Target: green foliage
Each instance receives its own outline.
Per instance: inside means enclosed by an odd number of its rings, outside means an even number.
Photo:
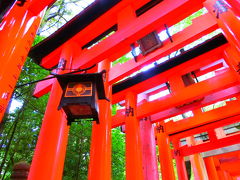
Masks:
[[[11,172],[12,167],[14,163],[21,161],[26,161],[30,163],[32,158],[38,135],[42,119],[45,109],[48,96],[45,96],[39,99],[36,99],[32,97],[33,86],[31,85],[16,90],[13,96],[15,100],[22,102],[22,106],[18,107],[13,113],[6,114],[4,119],[1,124],[0,151],[0,170],[2,179],[9,179]],[[30,69],[35,65],[28,59],[26,70],[21,74],[21,78],[20,83],[32,81],[38,79],[35,73],[36,69]]]
[[[126,56],[126,55],[124,56],[123,56],[119,58],[113,62],[112,63],[112,67],[119,63],[122,64],[126,62],[132,58]]]
[[[116,129],[112,129],[112,179],[115,180],[124,180],[125,178],[125,134],[121,132],[120,128],[114,128]]]
[[[189,16],[183,20],[176,24],[171,28],[171,33],[172,35],[184,29],[192,24],[192,21],[193,19],[198,17],[206,13],[208,11],[204,8],[201,9],[193,14]]]
[[[63,180],[85,180],[87,179],[88,169],[90,147],[91,133],[92,123],[89,121],[83,121],[76,123],[72,123],[70,130],[66,157],[64,171],[63,176]]]

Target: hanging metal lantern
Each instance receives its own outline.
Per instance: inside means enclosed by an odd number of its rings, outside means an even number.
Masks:
[[[64,110],[67,116],[68,122],[70,124],[78,119],[87,119],[91,118],[99,123],[98,114],[98,99],[107,99],[105,95],[103,79],[103,73],[95,73],[91,74],[75,74],[57,75],[57,79],[61,86],[63,90],[63,94],[58,108]]]

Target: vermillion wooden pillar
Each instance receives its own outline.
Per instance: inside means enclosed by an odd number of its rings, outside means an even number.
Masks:
[[[163,122],[156,127],[157,128],[156,130],[157,142],[159,151],[159,155],[161,170],[162,179],[165,180],[175,180],[175,177],[173,165],[172,152],[170,148],[170,141],[168,136],[165,131],[165,128]]]
[[[111,103],[106,100],[100,100],[99,103],[99,119],[100,123],[99,124],[93,123],[90,154],[90,159],[88,175],[88,180],[110,180],[111,178]],[[99,72],[103,70],[106,70],[106,78],[104,83],[105,87],[106,97],[110,99],[111,102],[111,99],[112,89],[108,82],[108,73],[110,66],[110,61],[106,60],[102,61],[104,62],[99,63],[99,67],[98,68]]]
[[[218,166],[217,171],[219,179],[220,180],[232,180],[233,179],[229,174],[227,171],[222,170],[220,166]]]
[[[233,0],[207,0],[204,4],[204,5],[211,14],[215,17],[218,24],[221,29],[222,29],[225,36],[230,43],[239,50],[240,50],[240,33],[239,29],[240,25],[240,21],[239,16],[234,12],[236,12],[236,8],[234,8],[229,4],[234,4],[234,6],[238,6],[239,8],[240,3],[239,1]],[[227,3],[230,2],[232,3]]]
[[[154,132],[154,129],[150,120],[150,117],[143,119],[140,122],[140,130],[142,147],[143,161],[144,180],[158,180],[159,178],[157,162],[156,149],[156,144]]]
[[[192,167],[193,167],[194,179],[197,180],[207,180],[209,179],[207,173],[205,165],[203,159],[200,154],[192,154],[194,155],[190,155],[190,159]],[[191,136],[186,138],[188,146],[195,145],[195,142],[194,137]]]
[[[65,113],[61,110],[58,110],[58,106],[62,95],[62,90],[57,80],[54,80],[48,104],[46,110],[38,140],[33,159],[29,175],[28,180],[62,180],[62,175],[64,164],[66,150],[68,138],[69,126],[67,126],[67,122]],[[63,49],[61,56],[61,59],[67,60],[69,66],[71,64],[70,61],[72,59],[71,54],[71,48],[72,47],[68,46]],[[66,66],[67,69],[71,67]]]
[[[208,176],[210,180],[212,179],[217,180],[219,180],[215,164],[214,163],[213,157],[208,157],[204,159],[205,165],[207,170]]]
[[[59,104],[60,98],[62,94],[62,91],[56,79],[52,88],[51,93],[45,114],[42,125],[34,155],[28,179],[31,180],[62,180],[62,173],[64,164],[65,154],[67,143],[67,139],[68,135],[69,127],[67,127],[67,122],[65,116],[62,111],[58,111],[57,108]]]
[[[218,158],[214,158],[214,163],[216,166],[218,176],[219,180],[231,180],[234,178],[229,174],[230,173],[225,170],[221,168],[221,164]]]
[[[126,132],[126,180],[142,180],[144,179],[143,175],[142,156],[141,147],[141,143],[140,130],[139,121],[136,117],[136,110],[137,98],[136,94],[132,93],[133,92],[128,92],[126,96],[126,116],[125,120]]]
[[[32,45],[35,35],[40,24],[42,18],[44,14],[45,10],[44,10],[39,14],[35,14],[31,12],[28,8],[31,2],[32,1],[27,1],[22,7],[15,5],[8,13],[0,24],[0,60],[1,64],[0,69],[0,121],[3,120],[2,119],[15,86],[18,79],[27,55]]]
[[[178,177],[179,180],[187,180],[188,178],[188,176],[185,163],[184,156],[181,156],[181,155],[178,149],[179,147],[180,142],[175,142],[173,143],[174,149],[174,157],[176,161],[176,162]]]
[[[157,162],[156,147],[156,143],[154,131],[154,128],[151,122],[151,117],[146,117],[140,120],[140,131],[142,150],[142,157],[144,180],[159,180],[158,166]],[[141,94],[139,95],[138,96],[138,105],[142,105],[140,104],[145,103],[148,101],[148,96],[145,94]]]

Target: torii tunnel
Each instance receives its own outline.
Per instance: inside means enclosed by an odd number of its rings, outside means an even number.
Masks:
[[[51,69],[53,73],[61,74],[69,73],[69,69],[84,69],[90,67],[89,73],[106,72],[104,84],[107,100],[98,100],[99,108],[99,123],[93,121],[88,174],[88,180],[111,180],[111,129],[121,126],[126,136],[126,180],[156,180],[160,178],[164,180],[189,180],[186,166],[191,165],[195,180],[240,180],[240,133],[234,125],[240,122],[240,0],[234,0],[97,0],[50,36],[30,49],[32,43],[42,18],[47,7],[55,1],[51,0],[29,0],[27,1],[13,1],[1,12],[0,35],[0,54],[1,58],[0,75],[0,119],[2,119],[27,55],[43,68]],[[38,98],[50,92],[50,96],[43,121],[28,178],[30,180],[58,180],[62,178],[69,128],[65,112],[57,108],[63,93],[56,77],[37,84],[33,95]],[[205,13],[193,19],[191,25],[183,29],[171,33],[170,29],[178,23],[203,8]],[[133,58],[124,63],[111,66],[112,62],[130,52],[133,54]],[[115,116],[111,115],[111,105],[119,103],[122,107]],[[225,105],[211,109],[205,108],[221,102]],[[60,71],[53,69],[65,62]],[[161,33],[166,35],[165,39],[158,38]],[[173,161],[178,169],[175,175]],[[146,70],[142,70],[143,67],[150,67]],[[160,171],[157,169],[160,162]]]

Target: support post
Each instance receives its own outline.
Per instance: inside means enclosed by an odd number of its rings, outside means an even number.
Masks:
[[[219,180],[233,180],[233,179],[229,174],[228,172],[220,169],[217,171],[218,173]]]
[[[166,134],[164,124],[163,122],[156,127],[158,149],[159,149],[159,156],[161,169],[162,179],[165,180],[175,180],[175,177],[173,165],[172,152],[170,148],[170,141],[169,136]]]
[[[31,166],[29,175],[28,180],[44,180],[42,179],[51,180],[62,180],[62,175],[64,164],[66,150],[68,138],[69,126],[67,126],[67,122],[66,117],[62,110],[58,110],[58,106],[62,95],[62,91],[60,85],[55,78],[52,88],[48,104],[46,110],[41,129],[38,140],[33,159]],[[71,61],[72,50],[70,46],[66,46],[63,50],[61,55],[61,59],[65,59],[67,63],[66,69],[70,68]]]
[[[154,128],[151,121],[151,117],[146,117],[140,120],[140,130],[142,154],[143,172],[144,180],[159,180],[158,166],[157,162],[156,147],[156,143],[154,131]],[[138,97],[138,105],[145,103],[148,101],[148,96],[145,94],[139,94]]]
[[[212,179],[216,180],[219,180],[218,175],[215,164],[214,163],[213,157],[208,157],[204,159],[205,165],[207,170],[208,176],[210,180]]]
[[[140,130],[142,146],[143,162],[144,180],[158,180],[159,178],[157,162],[156,149],[156,143],[154,133],[154,129],[151,122],[150,117],[148,117],[145,119],[140,120]]]
[[[106,76],[104,84],[105,86],[106,97],[111,100],[109,102],[106,100],[100,100],[99,103],[99,119],[100,123],[99,124],[93,123],[92,134],[91,142],[90,155],[89,169],[88,174],[88,180],[110,180],[111,178],[111,126],[112,128],[111,121],[111,101],[112,88],[111,86],[108,82],[109,74],[108,74],[110,66],[110,62],[109,60],[105,60],[100,63],[99,62],[98,71],[106,70]]]
[[[174,157],[176,161],[176,162],[178,177],[179,180],[188,180],[188,176],[186,168],[185,159],[184,161],[184,156],[182,156],[178,150],[180,142],[175,142],[173,143],[174,149]]]
[[[207,173],[205,165],[203,159],[200,154],[192,154],[194,155],[190,155],[190,159],[192,167],[193,167],[193,171],[195,180],[207,180],[209,179]],[[187,137],[186,140],[188,145],[190,146],[195,145],[195,140],[193,136],[189,137]]]
[[[42,18],[44,14],[45,10],[44,10],[38,15],[34,15],[28,8],[31,2],[27,1],[22,8],[18,6],[14,5],[11,9],[9,13],[8,13],[0,24],[0,60],[1,64],[0,69],[0,82],[1,86],[0,91],[0,122],[1,122],[13,92],[15,86],[20,74],[28,53],[32,45],[35,35],[40,24]]]
[[[126,111],[125,116],[126,116],[125,120],[126,132],[126,180],[142,180],[144,179],[143,175],[142,156],[141,147],[141,143],[140,130],[139,121],[136,117],[136,110],[137,98],[136,94],[132,93],[133,92],[128,92],[126,96]]]
[[[62,180],[62,173],[63,169],[68,136],[69,128],[67,125],[66,117],[63,115],[62,111],[57,110],[62,93],[61,88],[56,79],[52,88],[51,93],[45,114],[42,125],[34,155],[29,174],[28,180],[40,180],[44,179],[48,180]]]

